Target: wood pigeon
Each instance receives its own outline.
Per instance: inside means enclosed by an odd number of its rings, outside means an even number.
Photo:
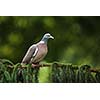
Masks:
[[[49,38],[53,39],[55,38],[48,33],[46,33],[41,40],[41,41],[36,44],[33,44],[28,50],[25,56],[22,61],[22,63],[27,64],[32,64],[36,65],[39,64],[40,61],[43,60],[43,59],[46,55],[48,51],[47,45],[48,39],[51,39]]]

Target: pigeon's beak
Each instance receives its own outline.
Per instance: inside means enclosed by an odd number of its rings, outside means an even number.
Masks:
[[[53,39],[54,39],[54,37],[50,35],[50,38]]]

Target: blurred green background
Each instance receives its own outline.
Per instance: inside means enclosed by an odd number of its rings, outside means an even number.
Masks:
[[[50,62],[58,61],[63,63],[67,63],[78,64],[78,65],[83,64],[89,64],[93,66],[100,66],[100,17],[93,17],[83,16],[85,17],[79,16],[78,17],[72,16],[29,16],[22,17],[18,16],[12,16],[14,17],[7,16],[5,17],[1,16],[0,19],[0,57],[1,59],[4,58],[8,59],[14,62],[15,63],[21,62],[21,61],[25,54],[28,48],[34,43],[36,43],[41,40],[42,36],[47,32],[51,33],[55,38],[55,40],[49,40],[48,44],[49,50],[49,51],[44,61],[49,63]]]

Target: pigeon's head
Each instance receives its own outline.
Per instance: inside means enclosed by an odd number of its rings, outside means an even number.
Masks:
[[[48,33],[47,33],[42,37],[45,39],[51,39],[49,38],[54,39],[54,37]]]
[[[41,41],[39,42],[42,43],[47,43],[48,39],[54,39],[54,37],[48,33],[46,33],[43,37]]]

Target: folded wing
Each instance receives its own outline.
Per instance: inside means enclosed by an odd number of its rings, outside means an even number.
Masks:
[[[28,50],[25,56],[22,61],[22,63],[28,64],[29,62],[30,64],[31,58],[35,57],[35,56],[37,52],[37,51],[36,47],[37,49],[36,45],[32,45]]]

